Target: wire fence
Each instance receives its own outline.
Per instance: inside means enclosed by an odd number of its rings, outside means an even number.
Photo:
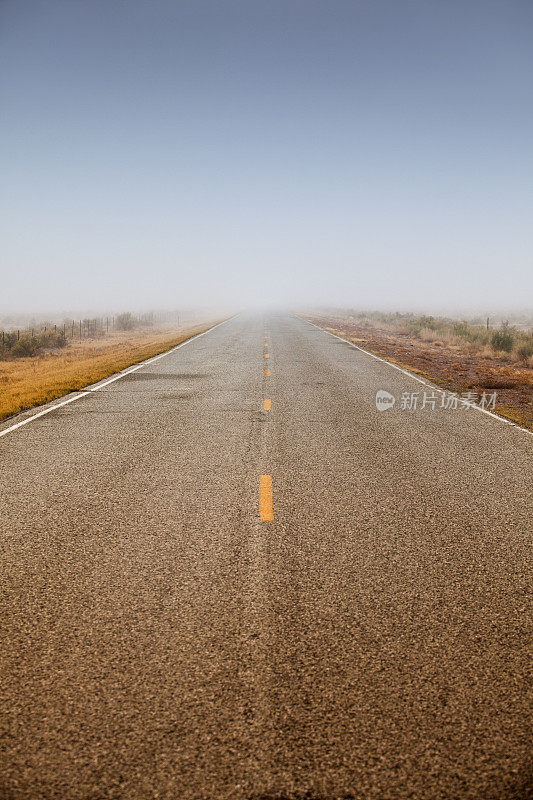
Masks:
[[[81,342],[85,339],[100,338],[118,331],[126,332],[138,329],[151,327],[162,321],[157,314],[151,313],[136,315],[129,312],[116,315],[100,316],[89,318],[64,320],[60,323],[45,322],[26,326],[1,330],[0,337],[0,358],[22,357],[34,355],[48,348],[60,348],[77,341]],[[173,315],[173,321],[180,325],[180,314]]]

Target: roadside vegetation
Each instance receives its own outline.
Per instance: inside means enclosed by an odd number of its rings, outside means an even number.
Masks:
[[[365,312],[349,309],[331,309],[305,314],[307,319],[394,363],[403,366],[452,392],[459,393],[469,392],[478,395],[495,392],[497,397],[495,410],[500,414],[533,431],[533,320],[500,321],[495,325],[485,319],[460,320],[442,317],[401,313]]]
[[[36,356],[42,354],[47,350],[61,349],[67,345],[67,339],[62,330],[58,332],[52,330],[36,334],[23,331],[22,338],[19,331],[2,332],[2,338],[0,341],[0,358],[5,359],[21,358],[31,356]]]
[[[496,356],[511,363],[521,362],[533,368],[533,327],[519,327],[506,321],[500,323],[495,327],[488,322],[479,320],[454,320],[449,318],[410,314],[373,312],[357,312],[349,309],[346,314],[347,320],[382,328],[439,346],[465,348],[472,353],[476,353],[481,357],[492,358]]]
[[[102,338],[116,331],[131,331],[153,327],[155,323],[155,315],[151,313],[136,316],[129,312],[125,312],[116,316],[98,317],[76,320],[72,319],[64,320],[61,324],[46,322],[34,323],[21,328],[12,326],[6,330],[0,326],[0,359],[5,359],[41,356],[47,352],[64,348],[67,344],[88,339]]]
[[[210,326],[191,326],[187,328],[169,327],[145,327],[131,315],[122,315],[124,319],[116,318],[114,328],[106,331],[105,325],[82,325],[81,339],[79,335],[80,325],[75,326],[75,334],[71,339],[72,326],[48,326],[46,331],[17,330],[5,332],[0,353],[0,420],[19,412],[50,401],[76,390],[81,389],[129,366],[166,351]]]

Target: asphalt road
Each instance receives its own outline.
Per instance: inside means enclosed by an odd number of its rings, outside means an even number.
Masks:
[[[523,800],[533,795],[530,766],[530,620],[528,598],[532,520],[532,436],[475,410],[420,409],[376,411],[375,392],[382,388],[397,396],[426,389],[412,378],[287,313],[256,317],[242,314],[161,359],[0,438],[2,689],[0,797],[4,800],[182,800],[333,800],[337,798]]]

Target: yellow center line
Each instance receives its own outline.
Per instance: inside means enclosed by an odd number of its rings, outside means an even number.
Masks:
[[[264,404],[264,409],[265,411],[269,411],[271,408],[271,399],[265,399]]]
[[[259,509],[261,521],[271,521],[274,519],[273,508],[273,500],[272,479],[272,475],[262,475],[260,478],[260,492]]]

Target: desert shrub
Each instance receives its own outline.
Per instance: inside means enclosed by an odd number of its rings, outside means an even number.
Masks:
[[[403,324],[403,329],[407,331],[409,334],[417,336],[419,335],[424,326],[422,324],[419,319],[406,319]]]
[[[66,338],[62,331],[49,330],[31,336],[24,332],[18,337],[17,332],[12,331],[4,334],[3,343],[0,340],[0,355],[4,358],[12,358],[31,357],[37,355],[46,349],[54,349],[64,347],[67,343]]]
[[[515,339],[514,332],[508,325],[504,323],[500,330],[494,331],[491,337],[491,343],[494,350],[500,350],[508,353],[512,351]]]
[[[48,348],[62,348],[67,345],[67,341],[63,331],[59,331],[48,330],[50,331],[42,332],[31,339],[33,341],[37,350]]]
[[[135,326],[135,320],[133,316],[130,312],[125,312],[118,315],[116,319],[116,328],[119,330],[132,330]]]
[[[14,347],[17,342],[17,333],[14,331],[4,333],[3,338],[3,344],[2,342],[4,352],[8,352]]]
[[[472,344],[487,344],[489,340],[489,333],[482,325],[472,325],[465,321],[461,321],[453,323],[452,330],[454,335]]]
[[[531,341],[526,341],[517,348],[517,354],[522,360],[527,361],[533,356],[533,339],[529,340]]]
[[[455,322],[452,328],[454,335],[458,336],[462,338],[468,338],[469,334],[469,327],[467,321],[463,321],[459,322]]]
[[[439,327],[439,322],[432,316],[421,315],[418,321],[420,325],[421,329],[425,328],[436,331]]]
[[[35,355],[35,347],[33,339],[29,338],[22,338],[14,344],[10,351],[10,355],[15,358],[31,356]]]

